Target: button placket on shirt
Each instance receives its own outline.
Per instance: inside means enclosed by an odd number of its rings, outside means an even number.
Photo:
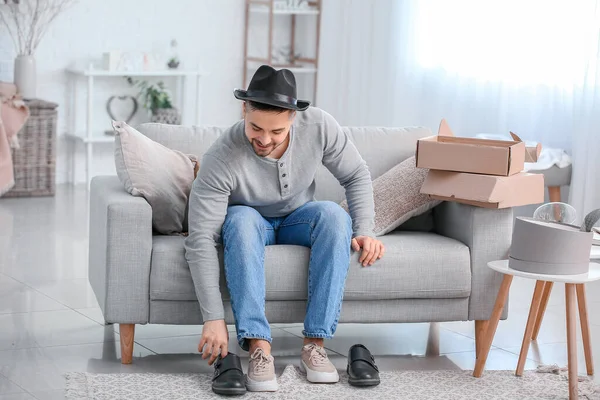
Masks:
[[[281,192],[282,196],[284,197],[288,195],[289,195],[290,191],[289,182],[289,175],[287,165],[285,161],[280,161],[278,165],[279,177]]]

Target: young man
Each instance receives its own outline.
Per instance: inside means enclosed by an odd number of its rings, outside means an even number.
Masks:
[[[234,394],[242,390],[240,363],[236,356],[228,353],[228,336],[219,284],[219,263],[216,245],[223,244],[225,273],[236,325],[237,339],[242,349],[251,353],[245,385],[251,391],[273,391],[277,389],[269,324],[265,316],[265,283],[264,264],[265,246],[277,244],[291,244],[311,247],[307,309],[304,324],[301,364],[311,382],[337,382],[340,378],[323,347],[323,340],[333,337],[340,312],[351,249],[362,252],[360,260],[364,267],[372,264],[384,254],[384,247],[373,235],[374,209],[371,177],[366,164],[341,128],[331,116],[318,108],[309,107],[309,102],[297,100],[295,78],[290,70],[276,70],[269,66],[261,66],[253,77],[247,91],[235,90],[234,96],[243,102],[243,120],[232,126],[213,144],[203,157],[201,167],[190,194],[189,215],[189,235],[185,240],[186,254],[198,296],[204,323],[199,349],[211,364],[218,358],[213,391]],[[314,177],[319,165],[325,165],[345,188],[351,216],[334,202],[314,201]]]

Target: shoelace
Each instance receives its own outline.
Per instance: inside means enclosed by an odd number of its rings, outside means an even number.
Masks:
[[[328,363],[328,357],[326,352],[324,348],[312,343],[306,346],[307,350],[310,350],[309,362],[314,365],[319,366],[324,365]]]
[[[265,354],[263,350],[258,347],[251,356],[251,361],[258,361],[254,365],[253,371],[257,376],[267,371],[270,363],[269,358]]]

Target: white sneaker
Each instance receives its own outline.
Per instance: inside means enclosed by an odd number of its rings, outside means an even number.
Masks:
[[[339,376],[337,370],[328,358],[328,356],[324,348],[313,343],[310,343],[302,347],[301,358],[301,370],[306,374],[308,382],[317,383],[335,383],[339,381]]]
[[[272,392],[278,390],[278,384],[275,373],[274,362],[274,358],[270,355],[266,355],[262,348],[257,348],[251,356],[248,369],[248,373],[246,377],[246,387],[248,391],[257,392]]]

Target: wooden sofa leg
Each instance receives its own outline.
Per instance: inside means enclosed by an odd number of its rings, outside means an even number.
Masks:
[[[476,320],[475,323],[475,336],[476,354],[476,358],[479,358],[482,343],[483,343],[488,324],[488,320]]]
[[[121,351],[121,360],[122,364],[131,364],[133,354],[134,342],[135,324],[119,324],[120,339]]]

